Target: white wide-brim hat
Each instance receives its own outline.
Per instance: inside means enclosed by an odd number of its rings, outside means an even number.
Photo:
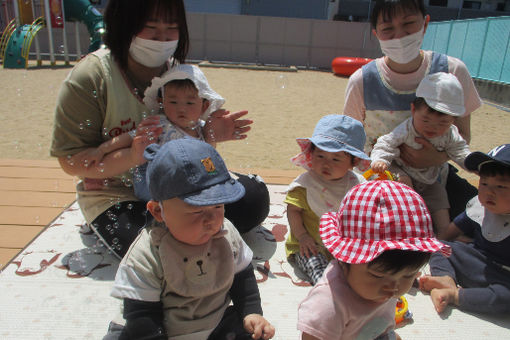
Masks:
[[[175,80],[190,79],[194,84],[198,91],[198,95],[200,98],[208,100],[209,106],[201,117],[205,121],[211,113],[221,108],[225,101],[225,99],[213,90],[210,86],[203,72],[196,65],[180,64],[171,68],[160,77],[156,77],[153,79],[151,84],[144,93],[144,104],[151,110],[159,111],[160,103],[158,95],[158,91],[164,87],[170,81]]]

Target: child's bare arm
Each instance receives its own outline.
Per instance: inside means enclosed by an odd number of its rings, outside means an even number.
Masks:
[[[105,155],[114,151],[130,147],[132,140],[132,138],[129,133],[124,133],[120,135],[104,142],[96,148],[90,148],[83,151],[73,156],[75,162],[77,162],[87,168],[95,166],[98,167]]]
[[[121,174],[142,163],[138,160],[133,158],[132,148],[126,147],[111,152],[104,155],[100,166],[85,166],[82,153],[85,153],[87,150],[81,152],[69,157],[59,157],[58,160],[63,170],[69,175],[90,178],[106,178]],[[142,136],[154,142],[162,131],[159,121],[159,117],[149,117],[140,123],[137,128],[137,137]]]
[[[296,206],[292,204],[287,204],[287,216],[292,235],[299,241],[300,247],[300,254],[307,257],[317,254],[317,246],[314,240],[304,227],[302,216],[303,209]]]
[[[117,150],[130,147],[133,139],[129,133],[124,133],[120,135],[102,143],[98,148],[103,154],[107,154]]]

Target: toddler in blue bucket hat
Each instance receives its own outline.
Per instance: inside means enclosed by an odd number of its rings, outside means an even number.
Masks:
[[[270,339],[274,334],[274,328],[262,315],[261,301],[251,262],[253,254],[236,229],[224,216],[224,204],[239,200],[245,193],[244,187],[230,175],[221,157],[211,145],[189,136],[159,145],[154,143],[146,148],[144,156],[149,161],[147,171],[148,185],[152,199],[147,204],[147,208],[154,217],[154,222],[140,232],[120,264],[112,291],[112,296],[123,299],[126,324],[121,332],[129,338],[173,338],[185,335],[194,339],[223,339],[233,335],[237,339]],[[233,305],[229,307],[232,298]]]
[[[354,186],[365,181],[363,177],[353,172],[353,167],[357,165],[361,159],[366,160],[370,159],[363,151],[366,137],[363,125],[357,120],[345,115],[334,114],[325,116],[319,120],[311,138],[298,138],[297,142],[303,152],[290,159],[293,163],[308,170],[296,178],[289,186],[285,200],[287,204],[287,216],[291,230],[286,242],[286,251],[289,262],[297,266],[308,278],[311,283],[315,284],[322,275],[329,261],[332,257],[323,245],[319,233],[319,225],[320,217],[325,213],[337,210],[345,194]]]

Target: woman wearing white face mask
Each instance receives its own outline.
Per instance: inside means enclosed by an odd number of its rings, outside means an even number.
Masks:
[[[144,105],[142,96],[154,77],[161,75],[175,63],[184,63],[188,51],[189,41],[184,5],[182,0],[110,0],[104,14],[106,29],[104,40],[107,48],[98,50],[88,55],[74,67],[61,87],[56,107],[51,155],[58,158],[60,165],[66,173],[80,178],[77,188],[77,199],[86,222],[115,255],[122,257],[140,230],[147,222],[146,202],[137,200],[133,192],[133,175],[131,169],[145,162],[143,158],[143,148],[154,141],[160,133],[159,118]],[[220,109],[211,115],[211,120],[206,127],[207,131],[213,131],[214,143],[232,139],[249,131],[250,120],[240,119],[247,111],[232,113]],[[251,180],[247,177],[239,179],[246,188],[247,196],[256,199],[258,210],[248,206],[248,212],[244,213],[243,207],[236,206],[236,213],[241,216],[250,216],[250,222],[240,221],[236,226],[244,224],[238,228],[248,229],[261,222],[267,215],[269,208],[269,199],[265,185]],[[107,154],[100,164],[92,166],[81,160],[80,153],[97,148],[105,141],[135,129],[137,133],[130,148]],[[255,189],[247,188],[252,184]]]
[[[351,75],[346,90],[344,113],[364,122],[367,137],[366,152],[370,152],[378,137],[388,133],[410,116],[410,103],[414,100],[416,88],[426,74],[439,72],[447,72],[455,74],[464,89],[466,114],[456,120],[455,124],[466,141],[470,142],[470,114],[481,106],[481,101],[465,64],[458,59],[430,51],[425,51],[420,49],[430,18],[425,11],[423,0],[377,0],[370,15],[373,33],[379,41],[382,50],[385,55],[366,65]],[[403,146],[401,148],[401,158],[413,167],[422,168],[443,164],[448,160],[445,152],[438,152],[427,140],[420,138],[416,141],[424,146],[421,150],[416,150]],[[451,208],[451,218],[463,211],[468,200],[476,195],[477,189],[455,174],[456,169],[450,168],[446,185]]]

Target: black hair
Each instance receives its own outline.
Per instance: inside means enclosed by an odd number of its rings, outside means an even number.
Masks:
[[[104,20],[106,28],[105,34],[103,39],[106,45],[111,51],[113,57],[123,70],[127,70],[127,63],[129,52],[129,48],[133,37],[140,33],[149,20],[154,19],[155,14],[167,22],[177,24],[179,28],[179,41],[175,52],[173,56],[175,62],[184,63],[189,49],[189,37],[183,0],[109,0],[109,1],[104,13]]]
[[[371,24],[374,29],[376,28],[377,22],[380,14],[382,17],[385,21],[391,21],[393,17],[397,12],[401,10],[413,12],[421,12],[425,18],[426,14],[427,15],[423,0],[377,0],[372,10],[370,20]]]
[[[433,113],[435,114],[447,116],[452,116],[442,112],[438,111],[432,108],[428,105],[423,97],[416,97],[413,101],[413,103],[415,107],[415,109],[418,109],[425,106],[427,109],[429,113]]]
[[[357,157],[347,152],[346,152],[351,158],[351,165],[355,166],[355,161]],[[318,148],[315,144],[311,143],[310,144],[310,152],[312,152],[317,148]]]
[[[489,162],[482,165],[479,170],[479,175],[485,177],[494,177],[498,175],[503,176],[510,177],[510,166],[497,162]]]
[[[395,249],[385,251],[368,264],[368,267],[381,272],[397,273],[406,268],[419,269],[429,261],[431,253],[427,252]]]

